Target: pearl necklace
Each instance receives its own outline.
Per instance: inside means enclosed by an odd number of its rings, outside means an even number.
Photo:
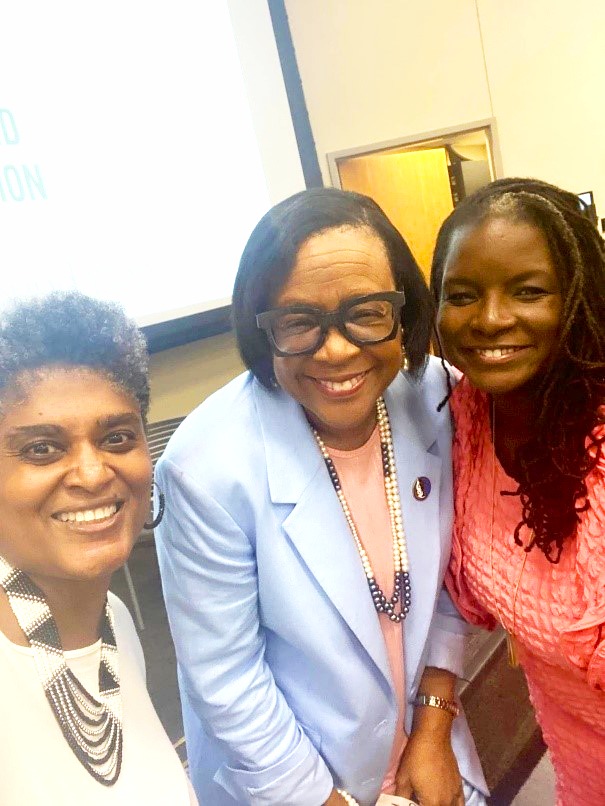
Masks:
[[[325,462],[329,475],[357,548],[375,608],[379,614],[385,614],[391,621],[398,623],[405,619],[411,606],[411,587],[409,575],[409,563],[396,470],[390,423],[384,399],[379,398],[376,403],[377,420],[380,438],[385,489],[393,539],[394,583],[392,596],[388,599],[377,583],[369,558],[364,548],[342,489],[334,463],[323,441],[314,428],[313,433]]]

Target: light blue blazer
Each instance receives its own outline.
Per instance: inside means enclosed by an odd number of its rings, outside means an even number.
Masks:
[[[201,806],[320,806],[334,785],[348,789],[363,806],[374,806],[392,749],[397,707],[385,645],[357,551],[317,446],[300,405],[281,390],[268,391],[246,372],[201,404],[176,431],[156,469],[156,478],[166,497],[166,515],[156,534],[166,605],[175,646],[191,777]],[[449,557],[452,516],[451,441],[449,412],[435,410],[446,391],[441,369],[432,358],[422,381],[416,385],[401,373],[384,394],[391,423],[410,562],[412,607],[404,626],[406,698],[412,701],[426,664],[460,672],[464,629],[441,585]],[[481,804],[487,789],[464,716],[454,721],[453,742],[469,804]],[[428,476],[433,490],[424,501],[415,500],[412,491],[416,477]],[[406,708],[406,729],[410,731],[413,708]]]

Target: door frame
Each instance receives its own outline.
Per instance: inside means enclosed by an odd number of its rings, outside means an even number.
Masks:
[[[498,141],[496,119],[493,117],[426,132],[408,135],[377,143],[345,149],[328,153],[327,157],[331,182],[334,187],[342,188],[338,166],[340,160],[353,157],[368,156],[375,153],[404,147],[408,148],[415,145],[425,147],[430,144],[439,147],[448,145],[452,137],[471,133],[482,130],[486,132],[488,144],[488,158],[491,171],[495,179],[502,177],[503,173],[501,155]]]

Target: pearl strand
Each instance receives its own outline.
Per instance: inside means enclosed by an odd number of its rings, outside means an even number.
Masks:
[[[341,789],[337,789],[337,793],[342,797],[349,806],[359,806],[358,802],[348,791]]]
[[[377,420],[380,438],[385,489],[393,539],[394,580],[393,595],[388,600],[378,585],[368,556],[361,541],[349,507],[343,492],[335,466],[323,441],[314,428],[313,433],[317,442],[346,520],[356,545],[374,604],[377,613],[384,613],[391,621],[398,623],[405,619],[411,606],[411,586],[409,576],[409,561],[398,486],[394,452],[388,413],[383,399],[379,398],[376,404]],[[399,613],[395,610],[399,604]]]

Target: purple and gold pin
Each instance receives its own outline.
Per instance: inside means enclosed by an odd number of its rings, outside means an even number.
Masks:
[[[431,492],[431,483],[429,477],[421,476],[414,481],[412,491],[415,499],[421,501],[425,500]]]

